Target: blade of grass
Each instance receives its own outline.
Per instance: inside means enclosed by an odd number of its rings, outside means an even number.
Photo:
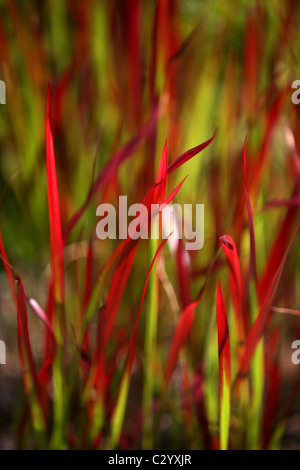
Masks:
[[[232,287],[233,299],[235,311],[236,324],[239,341],[240,346],[243,346],[245,337],[245,328],[243,314],[243,305],[244,305],[242,284],[240,266],[237,250],[234,241],[230,235],[225,235],[219,238],[221,242],[226,257],[229,270],[231,287]]]
[[[48,87],[47,100],[46,127],[46,153],[47,175],[48,200],[49,210],[50,238],[51,260],[52,273],[54,286],[54,294],[56,302],[62,304],[64,299],[64,278],[63,255],[63,245],[60,214],[59,201],[57,182],[55,158],[53,138],[51,126],[50,92]]]
[[[260,431],[262,419],[264,384],[265,380],[264,371],[264,348],[263,341],[261,340],[254,355],[250,372],[251,380],[251,399],[247,406],[247,425],[246,429],[247,448],[252,449],[259,449],[261,445],[260,440]],[[246,154],[247,138],[246,136],[244,147],[244,189],[248,216],[248,220],[250,239],[250,255],[249,278],[247,289],[249,297],[250,311],[250,315],[251,325],[256,321],[259,310],[257,291],[257,279],[256,256],[255,236],[254,229],[252,209],[248,192],[246,162]]]
[[[53,383],[54,405],[54,422],[52,440],[52,447],[59,449],[64,447],[65,431],[65,415],[64,417],[65,403],[64,368],[63,364],[65,328],[64,309],[63,310],[64,296],[64,276],[63,253],[63,245],[58,192],[53,138],[51,126],[50,93],[50,89],[48,86],[47,101],[46,124],[46,154],[47,176],[48,199],[49,211],[50,237],[51,263],[53,289],[53,293],[55,301],[55,306],[53,318],[55,335],[57,339],[57,354],[53,364]]]
[[[22,375],[25,391],[28,397],[33,427],[35,431],[40,444],[44,448],[46,448],[46,420],[47,410],[43,405],[42,392],[32,352],[28,326],[28,318],[25,292],[22,280],[19,274],[15,271],[13,267],[6,262],[1,256],[2,261],[7,265],[17,285],[17,327],[18,349]]]
[[[180,156],[168,166],[168,174],[169,174],[178,168],[193,157],[202,151],[209,146],[216,136],[217,131],[216,129],[213,135],[210,139],[199,145],[187,151]]]
[[[220,283],[218,283],[217,292],[217,316],[218,338],[219,362],[219,375],[220,397],[220,450],[226,450],[228,447],[229,432],[231,397],[231,368],[230,345],[229,333],[226,314],[223,299]]]

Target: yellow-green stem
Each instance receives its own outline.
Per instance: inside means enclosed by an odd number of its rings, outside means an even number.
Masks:
[[[149,279],[149,302],[146,316],[145,339],[145,352],[144,375],[143,400],[143,434],[142,447],[145,449],[152,449],[153,445],[153,417],[152,408],[154,385],[153,379],[155,375],[156,345],[157,329],[158,303],[158,281],[155,269],[153,269]],[[150,262],[152,262],[156,252],[158,244],[158,240],[154,238],[150,240]],[[155,220],[155,230],[155,234],[158,230],[158,222]]]

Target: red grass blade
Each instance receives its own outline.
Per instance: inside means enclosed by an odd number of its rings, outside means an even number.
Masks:
[[[243,293],[241,275],[239,260],[238,255],[235,244],[231,236],[227,235],[223,235],[220,239],[223,249],[225,253],[230,274],[230,279],[233,295],[233,299],[235,310],[238,335],[241,342],[243,342],[245,333],[244,331],[243,310]]]
[[[166,186],[166,182],[168,166],[168,144],[166,140],[161,157],[157,175],[156,182],[157,187],[156,185],[155,191],[153,197],[155,201],[156,199],[158,204],[159,204],[163,202],[165,196]]]
[[[217,131],[216,129],[213,135],[210,139],[199,145],[187,151],[180,156],[173,162],[169,165],[168,170],[168,174],[169,174],[178,168],[183,164],[209,146],[209,145],[214,139]]]
[[[54,288],[54,295],[57,302],[63,303],[64,295],[64,277],[63,254],[63,246],[59,202],[57,183],[55,158],[53,138],[51,126],[50,95],[50,90],[48,86],[47,101],[46,126],[46,154],[47,174],[48,196],[49,213],[50,233],[51,263]]]
[[[220,283],[218,281],[217,294],[217,316],[218,338],[219,364],[219,375],[220,397],[220,449],[226,449],[228,445],[230,411],[231,391],[231,365],[230,348],[229,333],[226,314],[223,299]]]
[[[37,400],[40,408],[36,409],[34,415],[32,413],[32,418],[37,425],[42,425],[45,430],[46,414],[46,410],[43,404],[41,389],[39,380],[32,352],[29,334],[25,291],[22,280],[18,273],[1,257],[3,261],[7,266],[17,284],[17,326],[18,348],[20,362],[23,381],[26,394],[34,401]],[[41,412],[38,416],[37,414],[38,409]]]
[[[17,313],[19,354],[23,378],[25,389],[29,395],[31,392],[33,387],[38,398],[40,397],[40,391],[37,373],[32,353],[29,335],[27,316],[26,300],[24,288],[21,278],[17,273],[13,273],[17,284],[17,293],[18,311]],[[28,366],[30,371],[28,375]],[[33,382],[31,385],[31,379]]]

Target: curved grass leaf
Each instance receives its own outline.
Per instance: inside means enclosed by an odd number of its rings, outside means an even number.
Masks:
[[[240,344],[243,344],[245,335],[244,327],[243,310],[243,305],[244,305],[242,284],[240,266],[238,255],[234,241],[230,235],[225,235],[219,238],[222,244],[223,249],[225,253],[229,270],[230,276],[230,281],[232,290],[234,307],[235,308],[237,331],[239,339]]]

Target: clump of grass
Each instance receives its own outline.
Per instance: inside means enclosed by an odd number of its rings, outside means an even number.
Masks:
[[[299,255],[295,241],[299,224],[299,197],[298,116],[289,99],[289,82],[294,70],[292,63],[293,14],[299,12],[295,2],[278,2],[278,6],[243,6],[236,15],[229,14],[222,2],[212,2],[210,7],[189,1],[190,7],[177,1],[137,2],[54,2],[52,6],[6,4],[0,20],[0,50],[5,59],[8,89],[12,91],[20,78],[24,92],[8,93],[6,123],[0,139],[5,153],[14,157],[0,167],[2,182],[21,166],[23,170],[11,183],[2,199],[0,253],[17,314],[16,334],[24,392],[23,412],[18,424],[18,446],[58,449],[111,448],[267,449],[280,447],[286,424],[298,407],[299,373],[295,373],[294,382],[284,383],[285,377],[281,329],[289,335],[294,324],[285,312],[295,308],[300,296],[295,281],[299,272],[289,253]],[[177,202],[205,203],[205,245],[199,252],[187,252],[184,239],[174,247],[163,237],[157,221],[157,240],[97,240],[95,206],[103,201],[115,204],[121,193],[146,205]],[[38,276],[49,261],[49,271],[36,293],[21,273]],[[35,346],[31,330],[32,314],[40,321],[41,349]],[[274,23],[274,35],[264,36],[270,18]],[[30,34],[26,26],[36,14],[38,22]],[[289,73],[277,76],[281,60],[286,64]],[[63,51],[53,45],[53,35],[58,34]],[[208,31],[200,21],[204,16],[212,27]],[[282,129],[294,137],[284,141]],[[154,221],[143,219],[144,228]],[[40,123],[45,118],[46,132]]]

